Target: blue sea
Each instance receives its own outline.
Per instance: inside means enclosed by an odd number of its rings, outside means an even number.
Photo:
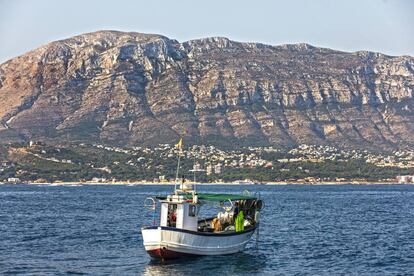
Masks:
[[[311,186],[297,185],[275,186],[262,185],[246,186],[198,186],[199,191],[236,193],[245,190],[259,193],[265,202],[259,233],[255,235],[244,252],[226,256],[203,257],[165,262],[152,261],[143,249],[140,226],[152,224],[153,212],[143,207],[144,199],[150,196],[165,194],[172,190],[172,186],[114,186],[96,185],[70,186],[0,185],[0,275],[22,274],[27,275],[107,275],[245,275],[249,274],[284,275],[414,275],[414,185],[367,186],[359,185]]]

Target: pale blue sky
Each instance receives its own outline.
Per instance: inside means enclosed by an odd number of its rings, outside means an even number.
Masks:
[[[368,50],[376,51],[392,55],[414,55],[414,1],[406,0],[345,0],[341,1],[317,0],[278,1],[264,0],[201,0],[156,0],[152,1],[126,0],[109,1],[75,0],[66,1],[48,0],[0,0],[0,63],[54,40],[65,38],[86,32],[107,29],[161,34],[181,41],[210,36],[223,36],[239,41],[259,42],[274,45],[289,43],[305,42],[314,45],[347,51]]]

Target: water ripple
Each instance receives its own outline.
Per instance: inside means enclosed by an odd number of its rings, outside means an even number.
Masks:
[[[247,189],[260,193],[266,203],[259,232],[249,244],[244,252],[227,256],[210,256],[162,263],[150,260],[143,248],[140,226],[152,224],[152,213],[142,209],[143,202],[146,197],[171,191],[171,186],[75,186],[71,187],[54,186],[0,185],[0,274],[54,275],[59,274],[88,275],[114,274],[118,275],[184,275],[219,274],[320,275],[414,275],[414,186],[397,185],[393,186],[291,186],[199,186],[199,190],[214,192],[235,192]]]

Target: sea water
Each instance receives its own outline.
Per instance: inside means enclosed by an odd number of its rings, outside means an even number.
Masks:
[[[265,204],[261,217],[260,228],[246,248],[244,252],[226,256],[211,256],[163,262],[152,261],[143,248],[140,226],[153,224],[154,213],[142,206],[145,198],[170,192],[173,186],[124,186],[96,185],[70,186],[0,185],[0,274],[51,275],[61,274],[166,275],[235,275],[239,274],[334,275],[414,275],[414,186],[406,185],[364,185],[307,186],[301,185],[271,186],[267,185],[237,186],[213,185],[196,187],[201,191],[224,193],[238,193],[247,190],[259,193]]]

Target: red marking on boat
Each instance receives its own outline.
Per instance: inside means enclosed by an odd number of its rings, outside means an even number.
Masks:
[[[198,255],[187,253],[178,252],[170,250],[169,250],[165,248],[156,248],[158,249],[148,250],[147,252],[152,258],[165,259],[171,259],[183,257],[193,257]]]

